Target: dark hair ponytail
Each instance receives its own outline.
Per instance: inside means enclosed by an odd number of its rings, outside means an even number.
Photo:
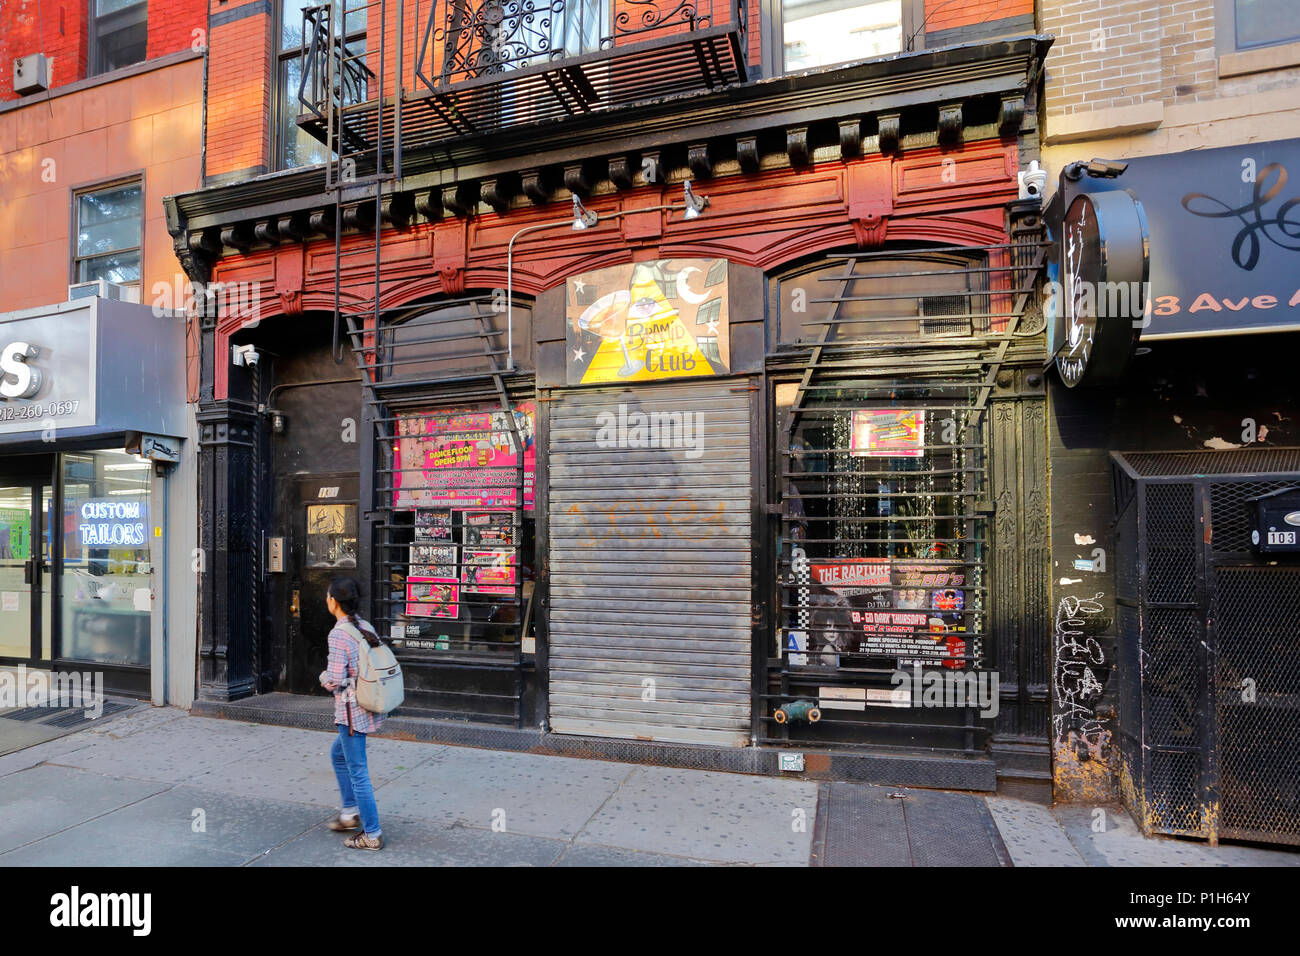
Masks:
[[[373,630],[363,625],[355,615],[360,602],[360,592],[358,583],[352,577],[337,577],[330,582],[327,592],[345,613],[349,622],[361,633],[371,647],[379,647],[382,641]]]

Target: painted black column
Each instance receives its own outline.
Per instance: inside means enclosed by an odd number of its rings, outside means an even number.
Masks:
[[[248,696],[256,692],[258,625],[254,611],[253,593],[260,528],[252,504],[254,452],[257,419],[255,407],[250,403],[229,400],[200,403],[198,415],[200,438],[199,461],[200,539],[204,560],[199,583],[200,635],[199,698],[226,701]]]

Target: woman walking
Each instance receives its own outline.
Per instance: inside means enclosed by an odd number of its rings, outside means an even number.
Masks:
[[[359,586],[353,578],[342,577],[332,580],[327,592],[326,605],[337,621],[328,636],[329,652],[327,669],[320,674],[321,685],[334,693],[334,719],[338,732],[331,748],[331,756],[341,796],[342,809],[327,825],[333,831],[362,830],[345,839],[344,846],[355,849],[380,850],[384,845],[366,757],[366,736],[379,730],[385,720],[383,715],[368,711],[357,704],[354,691],[359,661],[359,641],[364,639],[373,647],[379,645],[380,640],[369,623],[355,616],[359,601]]]

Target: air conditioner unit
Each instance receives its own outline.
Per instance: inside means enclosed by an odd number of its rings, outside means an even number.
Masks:
[[[24,96],[48,90],[50,85],[48,57],[42,53],[36,53],[13,60],[13,88],[17,95]]]
[[[95,297],[125,302],[138,303],[140,296],[139,287],[110,282],[102,278],[86,282],[72,284],[68,286],[68,302],[86,298]]]

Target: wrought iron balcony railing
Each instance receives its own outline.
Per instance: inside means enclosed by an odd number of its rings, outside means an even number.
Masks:
[[[368,0],[368,32],[381,31],[392,47],[395,39],[412,60],[404,70],[390,49],[388,64],[377,63],[378,37],[351,49],[331,22],[349,17],[350,0],[305,10],[301,125],[337,151],[337,144],[359,151],[400,130],[408,148],[521,124],[584,115],[684,92],[715,88],[746,79],[746,0],[435,0],[428,6],[395,0]],[[394,117],[399,101],[403,115]]]

